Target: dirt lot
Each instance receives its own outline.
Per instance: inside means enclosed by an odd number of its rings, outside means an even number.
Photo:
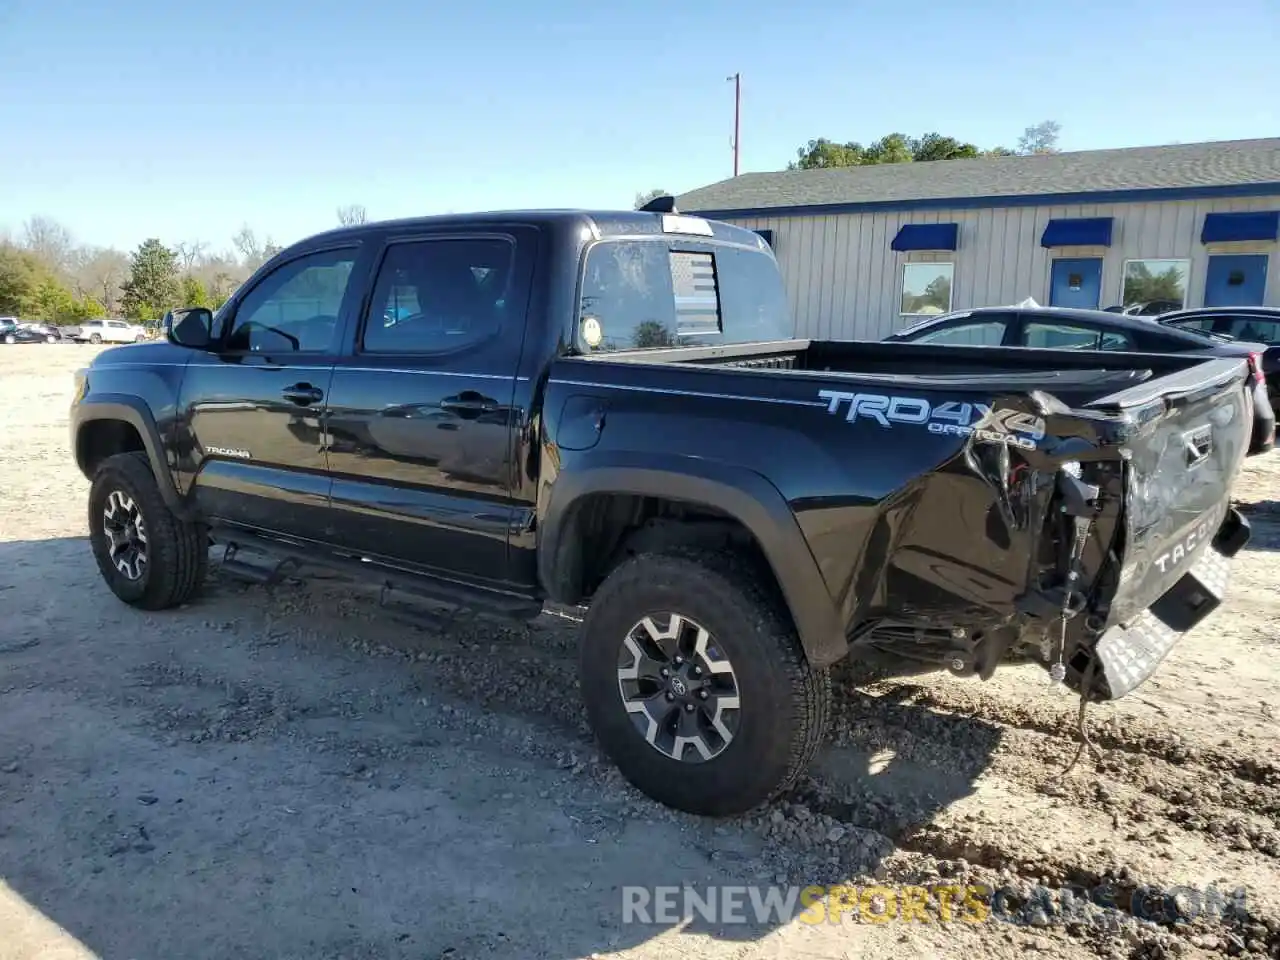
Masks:
[[[0,347],[0,958],[246,958],[695,957],[1105,957],[1280,956],[1280,756],[1277,646],[1280,454],[1250,464],[1237,496],[1254,521],[1255,539],[1238,565],[1229,606],[1180,646],[1156,679],[1123,704],[1098,706],[1090,716],[1103,756],[1054,781],[1075,748],[1075,699],[1052,692],[1042,671],[1019,667],[986,684],[939,675],[891,683],[840,672],[842,696],[830,742],[810,777],[787,801],[749,817],[719,823],[671,813],[646,801],[599,760],[578,712],[571,622],[546,617],[527,629],[468,625],[437,633],[409,626],[330,582],[265,589],[215,577],[202,599],[181,610],[152,616],[117,603],[99,579],[86,542],[85,483],[68,456],[66,422],[72,371],[94,353],[93,347]],[[935,904],[926,920],[808,922],[623,924],[623,887],[840,884],[988,884],[1000,889],[998,918],[943,921]],[[1142,885],[1244,892],[1222,917],[1171,891],[1162,923],[1134,920],[1157,904]],[[1063,885],[1110,889],[1118,908],[1064,910]]]

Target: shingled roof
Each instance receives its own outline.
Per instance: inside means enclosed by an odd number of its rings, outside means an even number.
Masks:
[[[682,194],[676,199],[679,210],[715,215],[814,212],[864,206],[943,206],[943,201],[958,200],[971,207],[979,201],[1025,203],[1029,197],[1063,202],[1072,195],[1087,199],[1132,199],[1125,195],[1143,191],[1211,195],[1218,192],[1261,193],[1266,186],[1280,194],[1280,138],[1272,138],[1060,153],[1045,155],[939,161],[745,174]]]

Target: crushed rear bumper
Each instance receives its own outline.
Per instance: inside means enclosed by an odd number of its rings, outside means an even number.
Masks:
[[[1180,579],[1148,608],[1128,622],[1108,628],[1098,640],[1094,653],[1100,669],[1092,684],[1095,699],[1112,700],[1125,696],[1147,680],[1182,636],[1205,620],[1221,605],[1226,593],[1232,560],[1248,541],[1251,533],[1248,521],[1232,506],[1227,513],[1214,539]]]

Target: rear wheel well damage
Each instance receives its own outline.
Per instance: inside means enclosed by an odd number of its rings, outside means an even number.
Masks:
[[[761,575],[763,583],[781,600],[782,593],[778,580],[758,540],[741,521],[715,506],[661,497],[623,493],[592,493],[575,502],[565,518],[554,563],[555,591],[573,602],[587,602],[612,571],[632,557],[646,553],[661,553],[688,549],[731,550],[740,555]]]

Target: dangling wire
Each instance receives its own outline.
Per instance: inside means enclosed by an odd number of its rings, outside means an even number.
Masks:
[[[1080,740],[1078,747],[1073,757],[1063,770],[1054,777],[1054,782],[1060,781],[1075,767],[1087,749],[1095,760],[1101,761],[1103,757],[1101,750],[1091,739],[1086,721],[1086,714],[1097,666],[1097,660],[1091,660],[1082,678],[1080,703],[1077,715],[1077,728]]]

